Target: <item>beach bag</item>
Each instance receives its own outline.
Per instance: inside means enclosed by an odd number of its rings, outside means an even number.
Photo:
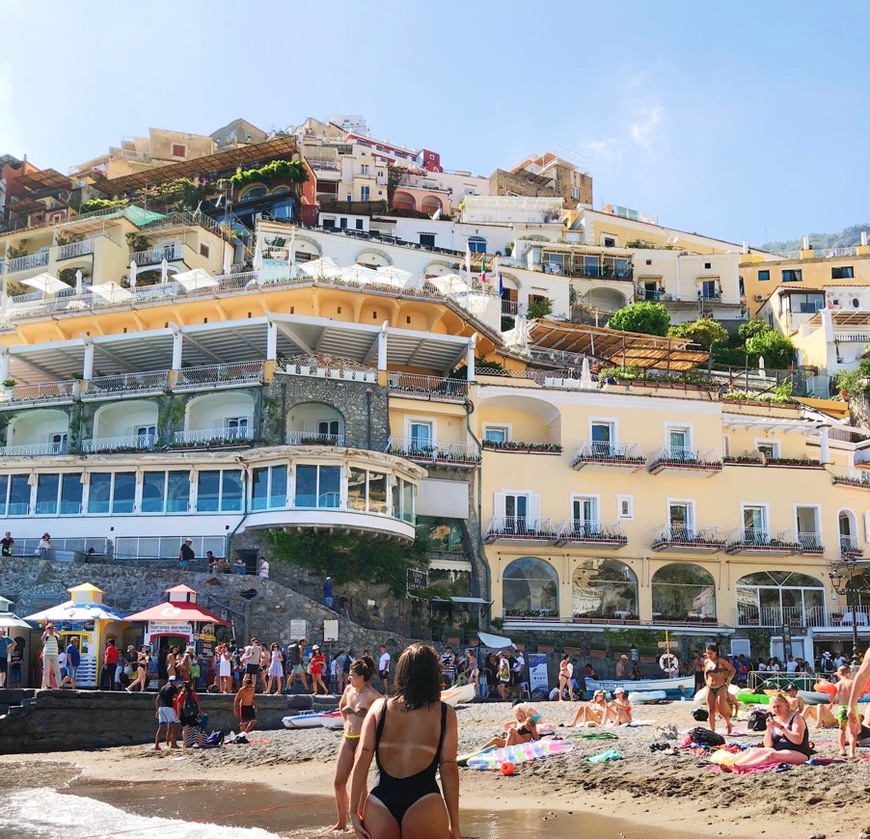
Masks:
[[[701,745],[715,747],[721,746],[725,745],[725,739],[717,733],[712,731],[708,728],[696,727],[689,732],[689,736],[692,741]]]
[[[212,748],[222,746],[224,739],[224,735],[222,731],[213,731],[205,738],[204,745],[205,748]]]
[[[197,663],[193,663],[190,668],[190,675],[192,679],[199,679],[201,672],[200,665]]]
[[[756,709],[749,714],[747,724],[748,730],[759,732],[765,731],[766,727],[766,720],[771,716],[770,712],[759,709]]]
[[[692,717],[697,721],[704,722],[709,720],[709,714],[707,710],[703,708],[696,708],[692,713]]]

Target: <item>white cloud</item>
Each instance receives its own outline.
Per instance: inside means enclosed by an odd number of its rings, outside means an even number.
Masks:
[[[647,151],[651,151],[662,123],[663,110],[660,106],[641,110],[637,116],[637,120],[630,126],[629,135],[632,141],[638,146]]]
[[[612,162],[622,163],[622,150],[623,142],[617,137],[609,137],[604,139],[588,141],[582,145],[590,152],[592,158],[598,158]]]

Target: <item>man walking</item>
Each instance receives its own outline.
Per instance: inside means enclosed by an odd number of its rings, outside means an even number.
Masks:
[[[385,644],[380,644],[380,655],[378,663],[378,670],[379,676],[382,682],[383,692],[386,696],[388,692],[388,685],[391,657]]]
[[[259,673],[262,649],[256,638],[252,638],[250,644],[245,647],[242,657],[242,662],[245,668],[244,672],[246,676],[250,676],[253,685],[256,686],[257,680]]]
[[[77,670],[80,665],[81,657],[80,658],[79,637],[74,635],[70,640],[70,644],[66,648],[66,675],[60,685],[62,689],[67,683],[74,691],[76,688],[76,682]]]
[[[51,678],[53,674],[55,687],[59,687],[61,683],[61,678],[58,659],[59,649],[59,641],[55,627],[52,623],[48,623],[41,637],[42,645],[43,670],[41,688],[46,689],[51,688]]]
[[[295,676],[299,676],[304,690],[308,692],[308,683],[304,665],[305,639],[303,638],[289,648],[288,653],[288,674],[286,684],[286,690],[290,691],[293,680]]]
[[[191,546],[192,544],[192,540],[186,539],[181,546],[179,556],[179,568],[186,569],[189,567],[189,563],[195,558],[195,554]]]

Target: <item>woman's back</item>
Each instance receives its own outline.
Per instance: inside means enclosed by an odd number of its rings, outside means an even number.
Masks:
[[[409,711],[405,710],[400,699],[387,699],[375,704],[373,710],[378,723],[379,734],[376,744],[376,755],[379,766],[392,777],[403,778],[419,773],[430,766],[438,753],[442,737],[442,703],[433,703],[423,708]]]

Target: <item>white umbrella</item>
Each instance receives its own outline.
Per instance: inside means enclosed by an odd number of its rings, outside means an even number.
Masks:
[[[187,292],[205,288],[212,288],[219,285],[219,281],[210,275],[205,269],[198,268],[182,273],[176,274],[173,279],[180,286]]]
[[[232,263],[232,257],[231,250],[225,243],[224,247],[222,271],[223,275],[228,275],[231,273]]]
[[[257,272],[261,271],[263,267],[263,259],[262,250],[259,238],[258,237],[256,245],[252,263],[253,270]]]
[[[52,275],[45,272],[32,277],[22,280],[22,284],[40,291],[47,294],[56,294],[61,291],[70,289],[68,285]]]
[[[375,282],[381,282],[401,288],[411,285],[410,281],[413,276],[412,272],[390,266],[380,267],[376,270]]]
[[[75,290],[76,296],[81,296],[83,289],[83,275],[81,269],[77,269],[75,273]]]
[[[341,279],[347,282],[354,282],[364,284],[373,282],[377,276],[376,271],[357,264],[341,269]]]
[[[587,356],[584,356],[582,364],[580,382],[580,388],[584,390],[592,390],[597,388],[592,378],[589,360]]]
[[[110,303],[127,301],[133,298],[132,293],[115,282],[110,281],[105,283],[90,286],[89,290],[92,295],[98,296]]]
[[[164,257],[161,262],[161,272],[160,283],[163,284],[167,283],[168,279],[168,273],[169,265],[167,259]]]
[[[444,294],[449,296],[461,294],[467,294],[470,290],[469,284],[460,276],[456,274],[448,274],[435,277],[428,278],[428,282],[432,284],[437,289]]]
[[[323,257],[318,259],[303,263],[299,267],[300,272],[308,277],[317,278],[336,278],[342,276],[342,270],[332,258],[328,257]]]
[[[128,287],[132,290],[136,288],[137,266],[135,260],[131,260],[129,268]]]

